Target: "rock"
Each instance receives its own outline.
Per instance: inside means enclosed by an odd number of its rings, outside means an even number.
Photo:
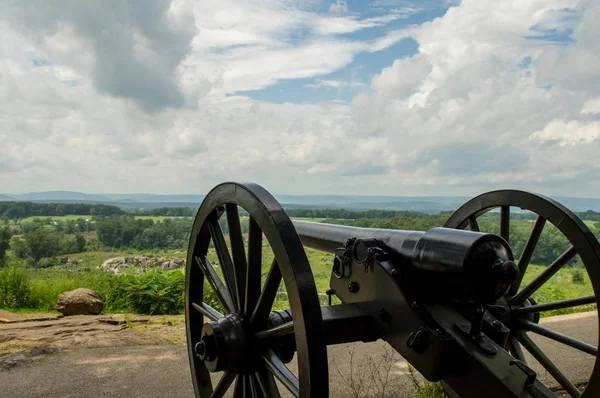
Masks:
[[[57,351],[56,347],[45,345],[29,348],[21,352],[11,354],[4,356],[0,359],[0,371],[7,371],[15,367],[32,361],[40,357]]]
[[[143,272],[155,268],[159,268],[163,270],[171,270],[185,267],[185,258],[177,258],[170,260],[163,257],[118,257],[105,261],[101,266],[105,271],[112,272],[118,275],[121,270],[129,268],[138,272],[142,271]]]
[[[68,256],[64,256],[60,258],[62,259],[60,260],[62,264],[68,264],[66,263],[70,261],[69,260]]]
[[[80,288],[72,291],[62,293],[58,297],[55,309],[67,316],[72,315],[95,315],[100,314],[104,307],[104,303],[100,300],[94,291],[84,288]]]

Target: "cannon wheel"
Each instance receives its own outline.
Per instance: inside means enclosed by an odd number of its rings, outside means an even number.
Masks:
[[[279,392],[273,376],[296,397],[328,396],[328,365],[323,322],[316,287],[307,257],[291,221],[279,204],[266,190],[255,184],[224,183],[217,186],[206,196],[196,216],[189,243],[186,267],[185,307],[188,355],[196,398],[221,397],[232,388],[234,397],[279,397]],[[272,307],[282,278],[286,286],[293,322],[289,317],[285,324],[274,327]],[[261,289],[263,234],[275,255]],[[278,337],[293,330],[295,345],[287,359],[278,353],[281,342]],[[211,240],[217,253],[224,280],[223,282],[206,256]],[[238,206],[249,213],[248,241],[246,250],[239,217]],[[204,292],[205,277],[219,303],[211,307]],[[298,378],[283,364],[290,361],[295,348],[297,357]],[[229,248],[218,220],[225,212],[229,231]],[[219,381],[213,389],[210,374],[222,370]]]
[[[514,190],[501,190],[483,194],[474,198],[458,209],[446,222],[445,227],[479,231],[478,217],[492,210],[499,210],[500,224],[500,234],[510,245],[510,207],[516,207],[535,213],[537,217],[519,260],[519,276],[502,301],[508,308],[507,314],[502,318],[511,330],[508,346],[513,357],[525,362],[522,347],[526,349],[571,396],[591,398],[600,390],[600,367],[597,358],[587,386],[582,394],[582,386],[575,386],[532,340],[527,333],[536,333],[596,357],[598,345],[593,346],[538,324],[540,312],[596,303],[595,295],[559,301],[551,303],[538,304],[530,297],[565,265],[578,254],[590,278],[595,294],[600,288],[600,244],[586,225],[574,214],[556,201],[537,194]],[[539,238],[547,222],[552,223],[570,243],[570,247],[529,283],[522,287],[522,282]]]

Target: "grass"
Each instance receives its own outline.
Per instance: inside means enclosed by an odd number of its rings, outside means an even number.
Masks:
[[[104,272],[98,269],[103,262],[111,258],[118,257],[144,256],[149,257],[163,257],[169,259],[186,257],[186,249],[157,251],[153,250],[141,251],[130,249],[119,251],[95,251],[67,255],[71,259],[79,260],[78,264],[71,266],[60,265],[46,269],[30,270],[30,281],[36,300],[31,301],[39,304],[26,309],[31,310],[52,310],[51,303],[59,293],[79,287],[97,288],[107,297],[111,297],[109,287],[103,277]],[[589,277],[582,267],[565,267],[560,271],[532,297],[539,303],[543,303],[590,295],[594,294]],[[327,304],[327,297],[325,293],[329,288],[329,283],[334,255],[306,247],[306,254],[312,269],[317,291],[323,304]],[[262,277],[263,285],[274,257],[274,254],[264,239]],[[284,284],[282,284],[275,303],[275,309],[282,309],[289,308],[289,302]],[[542,316],[548,316],[594,310],[595,306],[591,305],[543,313]],[[542,271],[544,267],[531,264],[524,280],[525,285]],[[214,248],[209,248],[208,257],[215,267],[216,271],[222,276],[221,269]],[[108,303],[107,311],[118,311],[122,309],[122,303]],[[247,240],[247,234],[243,237]],[[17,305],[15,309],[21,307]]]
[[[594,293],[589,276],[583,267],[564,267],[539,289],[539,290],[531,296],[539,304],[586,296],[594,295]],[[540,313],[542,317],[590,311],[595,310],[597,305],[587,305]],[[545,267],[537,265],[530,265],[523,281],[523,287],[527,284],[543,271]]]
[[[63,216],[32,216],[16,220],[14,220],[18,223],[30,223],[37,219],[44,221],[45,220],[54,220],[59,221],[76,220],[82,218],[85,220],[90,220],[95,216],[89,215],[65,215]],[[180,216],[182,217],[172,216],[135,216],[135,219],[150,219],[154,221],[162,221],[165,219],[189,218],[193,217],[188,217]]]
[[[76,220],[80,218],[85,220],[89,220],[94,216],[90,215],[67,215],[63,216],[32,216],[16,220],[20,223],[27,223],[32,222],[36,219],[43,220],[54,220],[59,221]]]
[[[194,217],[186,216],[137,216],[136,214],[135,219],[145,220],[150,219],[154,221],[154,222],[166,220],[164,219],[191,219]]]
[[[303,217],[291,217],[292,220],[306,221],[319,222],[326,220],[328,218],[321,218]]]

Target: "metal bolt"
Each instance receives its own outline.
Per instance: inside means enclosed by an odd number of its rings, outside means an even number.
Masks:
[[[394,277],[396,277],[398,273],[397,268],[396,270],[395,268],[391,270],[391,275]]]
[[[410,334],[407,342],[407,346],[412,349],[419,353],[421,353],[425,351],[428,345],[427,337],[427,333],[422,329],[417,330],[417,331]]]
[[[198,359],[204,360],[206,353],[206,347],[203,341],[201,341],[197,343],[194,348],[195,354],[200,358]]]
[[[357,282],[353,281],[348,283],[348,289],[350,293],[354,293],[358,292],[359,288],[359,284]]]
[[[214,335],[204,335],[201,339],[201,341],[197,343],[194,347],[194,353],[198,356],[200,360],[206,360],[210,361],[216,358],[216,340]]]
[[[497,320],[495,320],[492,322],[492,326],[497,330],[502,330],[504,326],[503,323]]]
[[[384,309],[381,309],[379,313],[379,317],[382,321],[386,323],[390,323],[392,319],[391,315]]]

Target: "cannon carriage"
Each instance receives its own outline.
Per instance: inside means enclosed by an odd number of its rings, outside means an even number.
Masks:
[[[443,226],[425,232],[359,228],[291,220],[269,192],[254,184],[224,183],[214,188],[205,198],[195,218],[187,255],[185,300],[188,354],[196,397],[277,397],[283,389],[297,397],[326,397],[329,393],[327,345],[383,339],[428,380],[441,381],[451,397],[556,397],[556,386],[543,383],[527,361],[532,357],[549,373],[566,396],[592,398],[600,395],[600,370],[596,360],[598,343],[589,344],[540,324],[540,314],[547,311],[597,303],[594,295],[538,304],[531,296],[578,255],[596,292],[600,287],[600,244],[582,221],[559,203],[540,195],[514,190],[496,191],[478,196],[460,207]],[[592,368],[580,370],[590,375],[585,384],[574,384],[529,335],[540,335],[594,359]],[[569,248],[532,280],[525,278],[535,248],[546,224],[553,224],[569,242]],[[333,254],[329,294],[342,304],[322,306],[304,245]],[[537,215],[519,258],[514,258],[510,236],[511,207],[527,210]],[[499,216],[499,234],[482,232],[477,219],[487,213]],[[274,304],[282,285],[287,293],[288,308],[276,309]],[[293,359],[298,364],[295,374],[286,365]],[[218,267],[209,258],[209,251],[215,251]],[[247,221],[247,235],[242,232],[242,217]],[[222,224],[226,222],[228,233],[224,234]]]

